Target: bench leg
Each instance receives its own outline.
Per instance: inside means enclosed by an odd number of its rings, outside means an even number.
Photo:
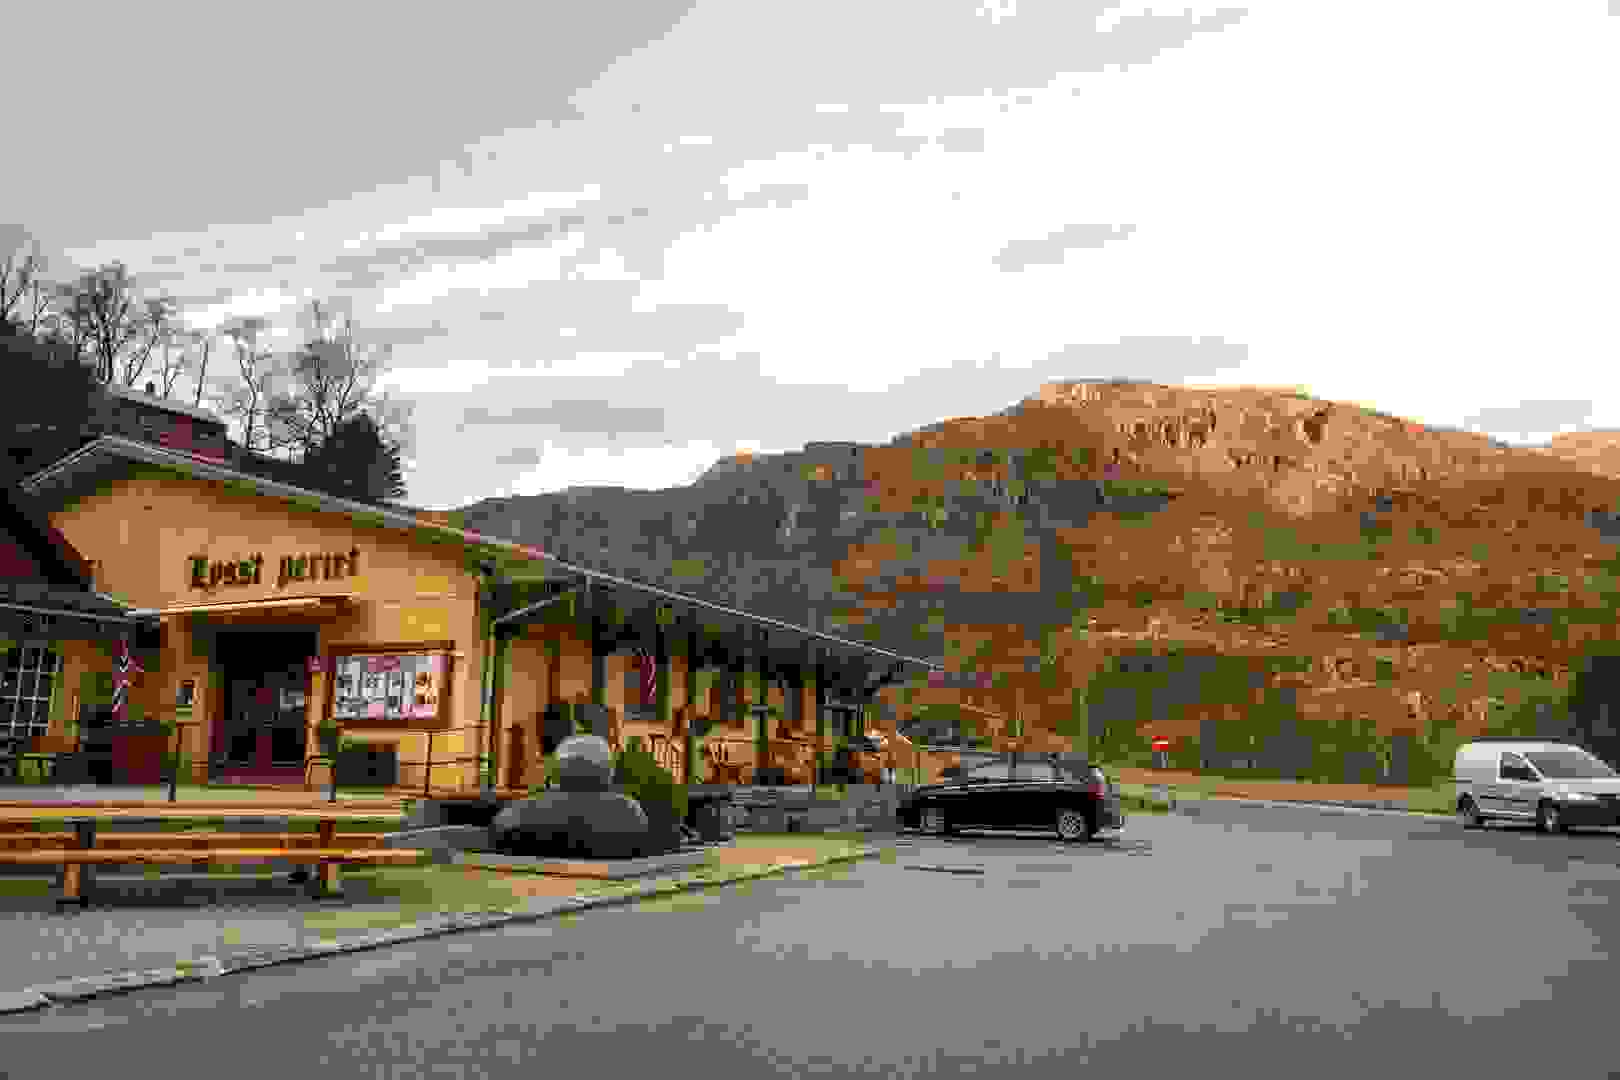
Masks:
[[[87,907],[88,899],[83,872],[85,868],[83,864],[72,863],[64,865],[62,878],[63,896],[57,900],[58,905],[74,904],[82,908]]]
[[[319,864],[311,889],[312,895],[319,897],[328,896],[336,893],[339,882],[339,863],[335,861],[324,861]]]

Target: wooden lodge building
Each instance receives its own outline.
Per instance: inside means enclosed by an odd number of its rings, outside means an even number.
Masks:
[[[565,562],[535,547],[460,530],[443,515],[351,501],[235,466],[207,417],[187,413],[183,434],[103,434],[25,480],[22,487],[94,569],[94,589],[134,610],[122,615],[158,628],[135,643],[140,669],[129,693],[131,721],[173,720],[192,782],[300,784],[324,782],[319,756],[335,726],[352,747],[375,752],[382,781],[420,789],[525,788],[544,782],[543,755],[574,730],[593,730],[621,746],[638,737],[675,775],[692,781],[751,782],[767,763],[799,783],[840,735],[864,733],[878,690],[940,670],[938,665]],[[50,733],[61,734],[111,693],[111,653],[105,643],[44,634],[38,642],[60,665],[48,711]]]

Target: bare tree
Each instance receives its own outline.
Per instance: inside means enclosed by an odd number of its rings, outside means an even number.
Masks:
[[[188,329],[181,332],[180,336],[184,346],[184,353],[188,358],[194,371],[195,388],[193,406],[200,408],[208,376],[208,370],[212,350],[217,340],[215,334],[202,330]]]
[[[52,290],[44,276],[45,262],[39,247],[24,229],[14,227],[0,228],[0,321],[20,327],[29,337],[37,337],[52,296]]]
[[[82,274],[69,288],[71,292],[70,306],[84,331],[102,383],[114,381],[116,361],[139,336],[143,314],[136,304],[134,282],[125,265],[116,261]]]
[[[268,326],[268,321],[258,316],[232,320],[222,330],[232,345],[241,380],[231,386],[223,403],[222,411],[241,425],[241,445],[251,451],[267,451],[272,447],[262,418],[268,396],[267,392],[272,374],[271,361],[274,354],[260,346],[260,340]]]
[[[133,388],[147,367],[152,353],[161,344],[167,346],[174,330],[175,303],[171,298],[161,296],[146,299],[135,325],[135,332],[131,340],[131,347],[122,356],[122,371],[120,380],[124,386]],[[168,394],[178,372],[171,376],[166,356],[161,375],[164,381],[164,397]]]
[[[77,360],[84,361],[87,357],[94,358],[94,322],[87,296],[80,292],[76,284],[58,284],[51,285],[47,306],[40,321],[40,334],[45,340],[68,348]]]
[[[184,328],[176,322],[174,302],[167,298],[159,298],[148,302],[148,319],[147,332],[151,337],[152,345],[160,349],[158,374],[161,387],[161,395],[166,398],[172,393],[175,385],[188,368]]]
[[[303,459],[312,455],[349,421],[379,403],[373,390],[386,348],[360,346],[356,339],[354,320],[348,316],[339,316],[318,301],[310,304],[310,331],[302,347],[292,356],[286,387],[266,402],[266,422],[275,432],[277,443],[295,448]]]

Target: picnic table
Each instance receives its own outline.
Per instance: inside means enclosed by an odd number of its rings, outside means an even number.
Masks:
[[[416,854],[400,850],[373,852],[337,850],[332,845],[338,823],[398,816],[396,808],[363,808],[352,803],[342,806],[321,803],[299,805],[232,802],[179,804],[167,803],[125,803],[117,804],[44,802],[0,803],[0,829],[55,820],[74,827],[76,847],[48,852],[2,852],[0,862],[48,863],[52,854],[63,864],[65,896],[57,902],[86,904],[88,887],[93,883],[95,862],[154,861],[154,852],[128,852],[104,850],[93,857],[76,853],[96,850],[97,826],[102,822],[119,820],[152,821],[221,817],[226,818],[317,822],[318,850],[273,849],[248,853],[254,856],[295,858],[319,864],[319,888],[325,892],[333,886],[338,861],[381,861]],[[162,854],[174,853],[176,862],[198,861],[197,851],[177,840],[162,849]],[[242,850],[233,849],[210,853],[229,862],[248,857]]]

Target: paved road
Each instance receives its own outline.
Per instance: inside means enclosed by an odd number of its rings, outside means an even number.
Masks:
[[[588,912],[573,921],[508,928],[0,1019],[0,1040],[10,1078],[91,1074],[145,1060],[172,1077],[256,1076],[529,1077],[550,1064],[630,1076],[649,1066],[698,1076],[959,1074],[1071,1077],[1087,1063],[1140,1077],[1215,1073],[1256,1078],[1435,1074],[1505,1076],[1554,1069],[1561,1078],[1609,1076],[1616,1061],[1612,954],[1620,940],[1620,850],[1612,833],[1549,838],[1510,828],[1467,834],[1453,824],[1391,816],[1333,816],[1309,809],[1204,804],[1198,817],[1132,817],[1127,844],[1063,847],[1038,836],[923,840],[893,863],[869,861],[808,879],[771,881],[702,901]],[[982,866],[982,876],[907,869],[913,861]]]

